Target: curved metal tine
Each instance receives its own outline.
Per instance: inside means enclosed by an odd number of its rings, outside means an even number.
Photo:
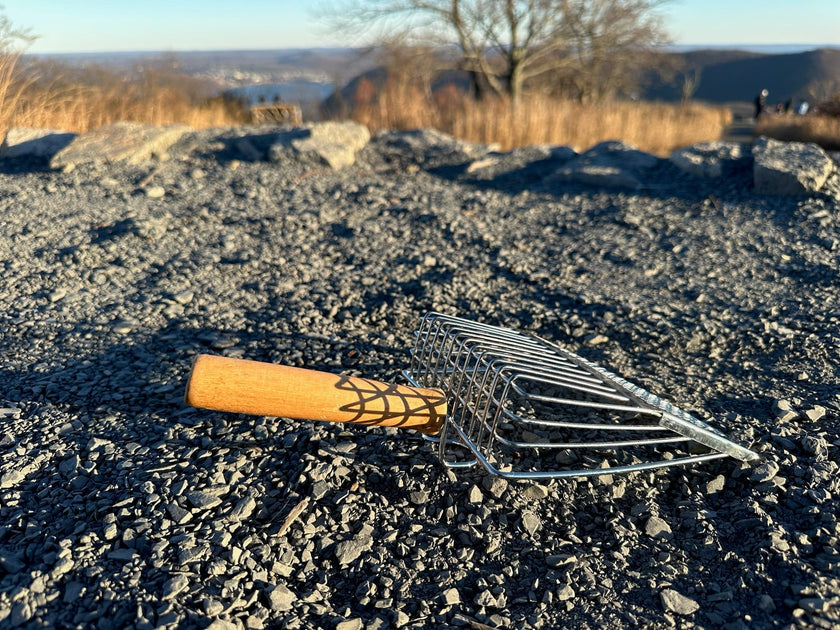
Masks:
[[[572,352],[563,350],[568,355],[570,359],[588,369],[626,393],[631,398],[690,423],[705,429],[723,437],[725,437],[713,427],[678,407],[643,388],[630,382],[608,370]],[[550,342],[545,341],[545,343],[562,349]]]
[[[568,477],[575,477],[596,476],[606,474],[619,474],[644,471],[668,467],[693,464],[722,458],[728,455],[721,453],[715,453],[635,464],[593,469],[577,469],[561,471],[510,472],[501,470],[495,467],[473,445],[468,447],[472,452],[476,461],[490,473],[511,480],[544,480]],[[456,432],[463,433],[460,427],[454,426]]]
[[[422,382],[423,386],[430,387],[438,385],[439,380],[436,368],[437,360],[434,356],[435,352],[440,352],[439,343],[439,339],[447,337],[443,333],[443,322],[435,319],[429,319],[429,329],[424,344],[424,349],[420,358],[419,369],[423,375]]]
[[[507,339],[503,340],[492,336],[481,336],[475,338],[488,344],[491,351],[504,355],[519,366],[528,367],[533,374],[553,378],[552,381],[545,380],[546,384],[565,385],[575,389],[590,392],[594,388],[605,395],[615,399],[630,400],[626,395],[617,396],[615,386],[607,386],[603,379],[591,374],[588,370],[584,371],[579,366],[559,355],[551,356],[545,356],[544,352],[531,355],[522,345],[510,343]],[[549,349],[538,346],[534,349],[544,351]]]
[[[418,386],[427,386],[427,380],[424,371],[424,366],[428,365],[428,361],[426,355],[429,350],[429,338],[435,323],[434,318],[428,313],[421,318],[421,323],[416,332],[415,348],[411,356],[410,371],[414,376]]]

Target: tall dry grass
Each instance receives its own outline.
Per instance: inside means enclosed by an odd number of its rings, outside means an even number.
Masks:
[[[766,136],[779,140],[786,141],[813,142],[830,151],[840,151],[840,117],[821,115],[808,115],[806,116],[764,116],[759,119],[755,128],[755,134]]]
[[[372,132],[383,129],[402,129],[433,127],[462,139],[482,143],[498,143],[503,150],[534,144],[553,144],[566,145],[582,150],[604,140],[622,140],[649,152],[665,156],[674,150],[697,142],[720,139],[732,116],[727,108],[690,104],[667,104],[636,102],[613,102],[597,105],[585,105],[540,94],[529,94],[516,108],[506,99],[474,100],[452,88],[437,91],[433,94],[408,81],[390,80],[377,92],[369,82],[361,81],[349,105],[349,117],[371,128]]]
[[[158,125],[184,123],[197,128],[240,124],[246,120],[246,114],[239,103],[213,96],[209,87],[174,69],[161,65],[137,68],[126,74],[95,66],[80,68],[35,62],[25,66],[17,62],[5,72],[4,60],[11,66],[11,61],[7,55],[0,57],[0,134],[12,127],[49,128],[81,133],[118,121],[132,121]]]

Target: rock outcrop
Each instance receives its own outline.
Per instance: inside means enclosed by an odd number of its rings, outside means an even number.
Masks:
[[[183,135],[192,129],[185,125],[173,125],[159,126],[130,122],[117,122],[93,131],[78,135],[65,147],[56,153],[50,160],[50,168],[61,169],[85,163],[96,162],[114,162],[139,163],[154,156],[161,157]]]
[[[755,141],[752,151],[754,162],[754,181],[756,192],[760,194],[787,196],[807,195],[819,191],[824,185],[837,166],[827,153],[816,144],[793,142],[783,142],[768,138],[762,137]]]
[[[364,148],[370,139],[370,133],[364,125],[350,121],[312,123],[291,128],[278,134],[276,141],[267,153],[270,161],[279,161],[291,156],[335,169],[352,165],[355,161],[357,152]]]

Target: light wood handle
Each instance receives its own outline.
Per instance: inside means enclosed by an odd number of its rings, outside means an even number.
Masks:
[[[442,391],[387,384],[367,379],[254,361],[200,354],[194,362],[185,393],[186,405],[221,411],[298,419],[411,428],[433,436],[439,432],[446,414],[446,401]]]

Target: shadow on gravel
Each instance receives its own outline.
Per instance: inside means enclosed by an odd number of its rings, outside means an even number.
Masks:
[[[49,158],[18,157],[7,159],[0,158],[0,174],[9,175],[17,175],[29,173],[48,172],[54,170],[49,167]]]

